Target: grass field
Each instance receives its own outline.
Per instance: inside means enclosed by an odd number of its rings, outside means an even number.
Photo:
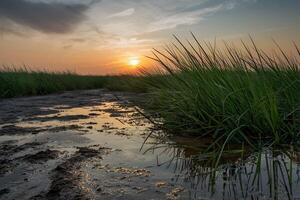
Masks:
[[[36,95],[42,95],[65,91],[76,90],[93,89],[106,88],[112,90],[124,91],[139,92],[146,92],[147,88],[143,83],[142,85],[139,77],[127,76],[84,76],[69,72],[58,72],[36,71],[29,70],[25,68],[19,68],[17,69],[4,67],[0,69],[0,98],[5,98],[25,96]]]
[[[193,35],[193,41],[184,44],[176,37],[177,43],[163,51],[154,50],[153,59],[160,64],[160,80],[151,81],[151,73],[146,75],[155,95],[151,95],[154,109],[163,117],[165,127],[174,133],[183,134],[190,134],[198,136],[213,136],[216,140],[241,142],[245,141],[252,145],[254,141],[262,141],[266,139],[277,144],[283,141],[299,142],[300,130],[300,80],[299,59],[300,53],[299,48],[295,45],[296,57],[288,57],[278,45],[277,50],[278,54],[270,55],[259,49],[250,37],[251,46],[247,46],[242,41],[243,49],[237,49],[226,45],[225,50],[218,49],[209,44],[202,45]]]
[[[199,136],[209,136],[227,142],[232,141],[239,142],[243,141],[252,144],[254,140],[270,139],[274,144],[283,141],[290,141],[298,143],[300,134],[300,77],[299,62],[297,57],[288,57],[278,45],[278,54],[271,56],[259,49],[252,40],[252,46],[244,46],[243,50],[232,48],[228,45],[222,51],[209,44],[202,45],[194,36],[194,41],[184,44],[176,37],[178,43],[161,51],[154,50],[153,59],[162,66],[154,74],[143,71],[139,77],[127,76],[113,76],[109,77],[97,76],[81,76],[70,73],[33,72],[25,70],[7,70],[3,69],[0,73],[0,97],[8,97],[45,94],[67,90],[105,88],[113,90],[151,93],[147,107],[152,109],[162,117],[166,129],[178,134],[189,134]],[[300,52],[295,44],[296,51],[300,57]]]
[[[39,72],[35,71],[30,71],[24,68],[22,69],[2,68],[0,72],[0,98],[15,97],[21,96],[50,94],[51,93],[69,90],[90,89],[103,87],[105,81],[104,77],[88,76],[80,76],[68,72],[62,73],[52,73],[44,71]]]

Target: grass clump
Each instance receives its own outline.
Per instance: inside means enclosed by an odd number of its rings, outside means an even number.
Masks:
[[[252,45],[248,46],[242,41],[243,50],[230,47],[225,43],[225,50],[218,49],[213,45],[205,43],[203,46],[192,33],[194,41],[184,44],[176,37],[177,43],[167,47],[162,51],[154,50],[153,59],[162,66],[158,71],[160,79],[151,79],[151,74],[145,73],[149,83],[153,88],[154,95],[152,95],[153,105],[162,117],[166,128],[176,133],[189,134],[200,136],[209,136],[228,142],[233,140],[238,141],[246,141],[250,143],[257,139],[272,138],[272,142],[288,141],[299,141],[300,127],[300,78],[299,63],[296,58],[287,56],[282,49],[278,46],[280,54],[269,55],[257,47],[251,38]],[[297,51],[300,57],[300,50],[295,46]]]

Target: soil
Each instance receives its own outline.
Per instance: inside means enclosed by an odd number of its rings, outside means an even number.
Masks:
[[[143,94],[138,95],[129,93],[113,92],[102,90],[90,90],[88,91],[75,91],[43,96],[6,99],[0,100],[0,199],[7,200],[90,200],[117,199],[121,200],[160,199],[174,200],[179,199],[286,199],[300,199],[300,173],[298,162],[300,154],[294,151],[282,152],[266,150],[259,153],[255,152],[244,153],[250,159],[242,160],[240,151],[236,151],[221,158],[219,166],[211,167],[213,163],[208,154],[204,153],[203,148],[212,142],[203,138],[199,139],[166,135],[140,113],[144,111],[130,103],[137,100],[146,101]],[[258,163],[257,158],[263,159]],[[257,163],[261,164],[258,168]]]
[[[17,98],[0,100],[0,199],[60,199],[64,200],[73,199],[167,199],[177,199],[181,196],[171,192],[176,188],[174,184],[164,188],[157,187],[156,182],[162,181],[158,172],[151,171],[151,167],[148,162],[141,164],[149,158],[139,150],[145,138],[149,133],[153,125],[137,113],[135,109],[129,102],[133,95],[128,93],[114,93],[103,90],[91,90],[89,91],[76,91],[44,96]],[[150,160],[155,158],[152,154]],[[135,93],[134,98],[138,98]]]

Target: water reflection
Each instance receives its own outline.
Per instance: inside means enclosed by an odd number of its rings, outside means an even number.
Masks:
[[[29,148],[23,154],[38,154],[37,150],[52,149],[68,152],[71,156],[78,151],[78,147],[90,147],[99,145],[105,147],[109,147],[112,151],[101,159],[90,160],[80,168],[78,168],[78,172],[84,171],[94,180],[89,189],[95,190],[94,185],[101,186],[101,190],[107,192],[107,199],[115,199],[121,195],[123,199],[162,199],[175,190],[173,197],[179,199],[300,199],[299,182],[299,171],[300,151],[291,147],[279,148],[265,148],[255,149],[241,145],[232,145],[226,147],[220,157],[220,148],[217,144],[207,151],[208,146],[214,142],[208,139],[166,136],[158,131],[142,116],[132,107],[127,108],[122,104],[114,101],[104,102],[88,106],[70,107],[61,105],[52,108],[49,114],[31,115],[13,124],[6,124],[6,129],[11,131],[2,136],[0,140],[4,141],[13,140],[19,140],[21,144],[27,144],[38,143],[41,149]],[[35,193],[40,192],[35,188],[45,188],[45,182],[47,175],[34,175],[35,179],[29,182],[24,182],[23,177],[13,171],[16,176],[3,179],[1,187],[12,187],[12,196],[23,195],[25,191]],[[125,177],[121,170],[146,170],[152,173],[149,177],[131,176]],[[17,136],[8,134],[22,130],[38,130],[35,136],[29,131],[24,135]],[[41,165],[35,165],[35,172],[42,172],[48,170],[46,174],[51,174],[52,167],[45,168]],[[5,147],[3,151],[7,153],[12,160],[16,158],[14,153]],[[152,131],[152,137],[148,138],[147,143],[143,145],[142,154],[140,150],[141,145],[146,137]],[[23,166],[29,166],[19,159],[14,162],[21,162]],[[64,157],[56,159],[60,163]],[[84,177],[81,183],[86,184]],[[162,187],[156,186],[162,183]],[[137,187],[141,189],[138,193]],[[27,172],[25,167],[23,172]],[[21,190],[19,182],[23,188]]]
[[[174,137],[166,139],[158,139],[156,143],[150,148],[144,151],[145,153],[154,152],[159,155],[168,156],[168,160],[158,162],[159,166],[168,168],[168,170],[173,170],[176,178],[176,182],[183,184],[190,190],[190,198],[195,199],[203,198],[212,199],[300,199],[299,182],[300,169],[299,167],[300,155],[299,151],[291,148],[270,147],[258,148],[254,150],[248,147],[241,145],[235,145],[226,148],[220,157],[220,147],[216,146],[207,151],[207,148],[210,141],[190,139],[186,138]]]

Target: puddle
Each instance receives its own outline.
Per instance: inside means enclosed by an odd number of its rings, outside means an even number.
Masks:
[[[217,166],[214,162],[219,155],[204,153],[209,141],[177,137],[166,137],[160,132],[154,132],[143,146],[144,140],[153,129],[153,125],[139,115],[135,108],[127,104],[126,96],[131,94],[112,93],[101,90],[74,92],[36,98],[5,100],[0,102],[0,107],[5,108],[15,102],[10,113],[9,122],[0,124],[0,195],[0,199],[296,199],[300,199],[300,170],[299,166],[300,152],[292,150],[263,149],[255,152],[247,151],[243,152],[238,149],[225,152]],[[5,112],[0,113],[0,117],[7,118]]]

